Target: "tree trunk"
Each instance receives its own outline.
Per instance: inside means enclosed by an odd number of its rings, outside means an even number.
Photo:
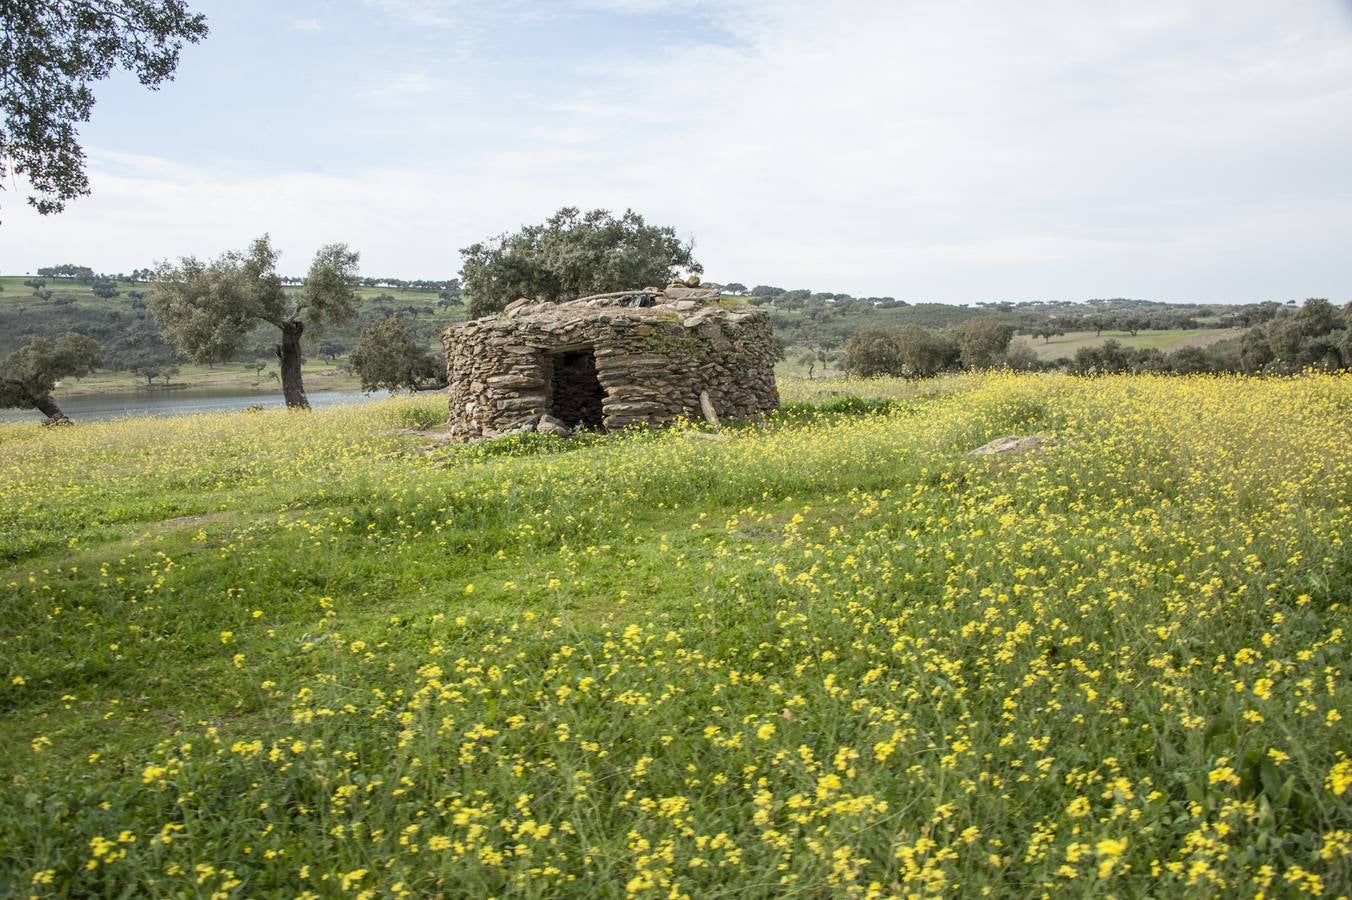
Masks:
[[[48,417],[47,425],[55,425],[73,424],[70,420],[55,402],[49,394],[34,399],[34,406]]]
[[[303,385],[301,363],[301,339],[304,326],[303,322],[296,320],[289,320],[282,324],[282,341],[277,351],[280,362],[281,379],[285,402],[288,408],[310,409]]]

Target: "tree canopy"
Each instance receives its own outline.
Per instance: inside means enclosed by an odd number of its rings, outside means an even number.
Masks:
[[[1008,348],[1014,333],[1013,326],[988,319],[973,319],[962,323],[954,328],[954,336],[960,351],[961,364],[966,368],[987,368],[999,364]]]
[[[416,391],[425,387],[445,385],[445,370],[428,347],[420,344],[408,330],[401,316],[392,315],[365,330],[351,358],[351,363],[361,382],[362,390],[368,392],[384,389],[393,392],[400,390]]]
[[[0,408],[14,408],[37,409],[46,414],[51,422],[69,421],[52,399],[51,393],[59,381],[68,377],[84,377],[99,365],[97,341],[72,332],[53,339],[38,338],[0,361]]]
[[[692,257],[693,244],[680,239],[673,228],[646,224],[642,216],[630,209],[617,219],[607,210],[598,209],[583,213],[577,208],[565,207],[542,224],[526,226],[514,234],[506,234],[462,249],[461,286],[473,318],[500,311],[508,302],[523,296],[546,300],[563,300],[591,294],[667,283],[679,270],[701,273],[704,268]]]
[[[135,74],[141,84],[152,90],[173,77],[183,43],[197,43],[209,33],[204,15],[191,13],[182,0],[81,0],[67,3],[50,0],[0,0],[0,111],[0,183],[12,172],[25,175],[33,191],[27,201],[43,215],[61,211],[68,200],[89,193],[84,153],[78,141],[77,124],[89,120],[95,101],[92,84],[123,68]]]
[[[64,264],[56,266],[37,268],[37,275],[44,277],[90,280],[95,279],[95,274],[91,267],[71,264]]]
[[[910,377],[929,377],[955,365],[959,359],[959,348],[957,343],[946,336],[915,326],[904,326],[892,329],[865,328],[855,333],[844,345],[843,367],[852,374],[863,377],[886,375]]]
[[[873,327],[859,329],[845,344],[843,366],[850,374],[860,377],[871,377],[899,373],[903,367],[897,345],[890,334],[884,329]]]

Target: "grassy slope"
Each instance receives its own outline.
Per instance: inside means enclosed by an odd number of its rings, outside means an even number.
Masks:
[[[1134,336],[1126,332],[1105,331],[1097,336],[1092,332],[1073,332],[1046,340],[1025,335],[1015,335],[1011,346],[1023,344],[1030,347],[1041,360],[1052,360],[1062,358],[1073,358],[1077,349],[1099,345],[1112,338],[1127,346],[1137,348],[1155,348],[1167,353],[1189,346],[1207,346],[1243,334],[1243,328],[1228,329],[1207,329],[1143,331]],[[780,377],[806,377],[808,367],[799,360],[806,349],[801,347],[787,347],[784,359],[777,364],[776,371]],[[829,374],[837,374],[838,359],[830,367]],[[819,365],[814,375],[822,377]]]
[[[1100,345],[1110,339],[1134,348],[1155,348],[1167,353],[1189,346],[1206,346],[1243,334],[1243,328],[1210,329],[1143,331],[1134,336],[1126,332],[1105,331],[1097,336],[1092,332],[1073,332],[1046,340],[1025,335],[1015,336],[1014,343],[1027,345],[1042,359],[1073,358],[1077,349]]]
[[[239,363],[226,363],[210,366],[185,363],[179,365],[179,372],[171,377],[168,388],[160,378],[151,386],[143,378],[124,371],[102,370],[81,379],[69,379],[61,384],[55,392],[57,398],[81,395],[149,391],[170,393],[184,387],[195,389],[226,389],[233,391],[280,395],[280,383],[269,376],[267,370],[260,376],[256,368]],[[324,360],[308,359],[303,367],[305,386],[308,392],[331,390],[355,390],[361,385],[355,376]]]
[[[124,328],[134,313],[127,291],[148,291],[148,285],[120,283],[121,296],[107,300],[94,297],[86,284],[52,280],[48,286],[59,296],[74,298],[75,304],[61,309],[37,300],[22,282],[25,276],[0,276],[0,354],[16,348],[35,333],[59,332],[90,316],[122,315]],[[1098,339],[1088,332],[1053,338],[1050,343],[1020,335],[1015,341],[1028,343],[1043,360],[1072,356],[1080,346],[1091,346],[1111,337],[1133,347],[1155,347],[1167,351],[1190,345],[1204,346],[1240,333],[1239,329],[1142,332],[1137,336],[1108,332]],[[943,328],[970,317],[997,315],[990,310],[938,304],[918,305],[828,320],[825,330],[850,332],[862,326],[890,327],[900,324],[918,324],[932,328]],[[184,365],[172,381],[181,385],[271,391],[276,387],[275,381],[259,379],[251,366],[239,362],[213,367]],[[419,309],[419,326],[427,335],[466,315],[463,307],[438,308],[436,293],[362,287],[359,293],[368,301],[382,293],[394,296],[397,310],[411,305]],[[104,372],[64,387],[60,393],[117,392],[140,389],[145,382],[124,371]],[[308,390],[355,389],[357,381],[334,364],[323,362],[314,352],[306,372]],[[797,361],[806,348],[792,345],[777,370],[781,376],[805,376],[808,368]],[[362,326],[358,323],[331,331],[329,335],[353,346]],[[786,333],[792,336],[801,325],[798,314],[775,312],[776,317],[793,324]],[[745,305],[745,298],[724,295],[724,305]],[[271,339],[261,331],[259,341],[265,344]],[[375,313],[369,305],[363,314],[368,318]]]
[[[62,280],[48,280],[55,299],[68,298],[75,302],[61,306],[39,300],[23,282],[27,276],[0,276],[0,356],[18,347],[37,334],[58,333],[76,327],[83,327],[98,318],[115,331],[128,329],[136,313],[129,291],[149,292],[147,284],[119,283],[120,296],[109,299],[95,297],[87,284]],[[436,293],[363,287],[358,292],[364,301],[360,322],[329,330],[320,340],[337,339],[354,345],[364,323],[377,314],[370,300],[383,293],[395,297],[394,308],[417,307],[423,331],[432,331],[465,314],[463,308],[438,308]],[[242,362],[208,366],[181,363],[179,373],[171,378],[172,384],[197,388],[223,388],[270,393],[278,391],[277,383],[265,375],[261,380],[253,367]],[[125,371],[105,370],[85,379],[61,386],[57,397],[77,394],[123,392],[146,389],[145,380]],[[307,391],[351,389],[358,387],[358,380],[338,368],[345,355],[335,363],[325,362],[312,348],[305,372]],[[266,344],[271,338],[261,329],[259,341]]]
[[[715,444],[672,431],[566,443],[545,439],[454,450],[397,429],[439,417],[440,399],[401,400],[299,416],[284,411],[0,431],[0,582],[7,614],[0,626],[0,757],[12,783],[0,802],[0,893],[121,894],[354,892],[607,895],[632,890],[815,896],[876,883],[881,891],[1144,893],[1253,893],[1266,875],[1347,884],[1349,863],[1335,833],[1352,825],[1338,754],[1352,749],[1335,713],[1352,705],[1346,678],[1352,488],[1352,381],[981,376],[927,383],[787,384],[789,395],[862,391],[894,399],[890,411],[798,413]],[[1036,430],[1065,438],[1053,453],[1014,461],[971,460],[964,452],[998,434]]]

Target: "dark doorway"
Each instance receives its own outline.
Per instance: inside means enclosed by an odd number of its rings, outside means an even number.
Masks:
[[[552,389],[549,412],[570,428],[598,429],[602,428],[604,390],[599,382],[593,349],[589,347],[551,354],[552,372]]]

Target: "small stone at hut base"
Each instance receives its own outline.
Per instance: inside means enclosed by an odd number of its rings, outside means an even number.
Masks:
[[[1021,454],[1038,450],[1055,444],[1053,440],[1041,435],[1029,435],[1023,436],[1010,435],[997,438],[970,452],[970,456],[982,456],[1004,454]]]
[[[549,415],[543,415],[535,428],[539,433],[562,437],[566,437],[571,435],[572,431],[564,422],[553,416]]]

